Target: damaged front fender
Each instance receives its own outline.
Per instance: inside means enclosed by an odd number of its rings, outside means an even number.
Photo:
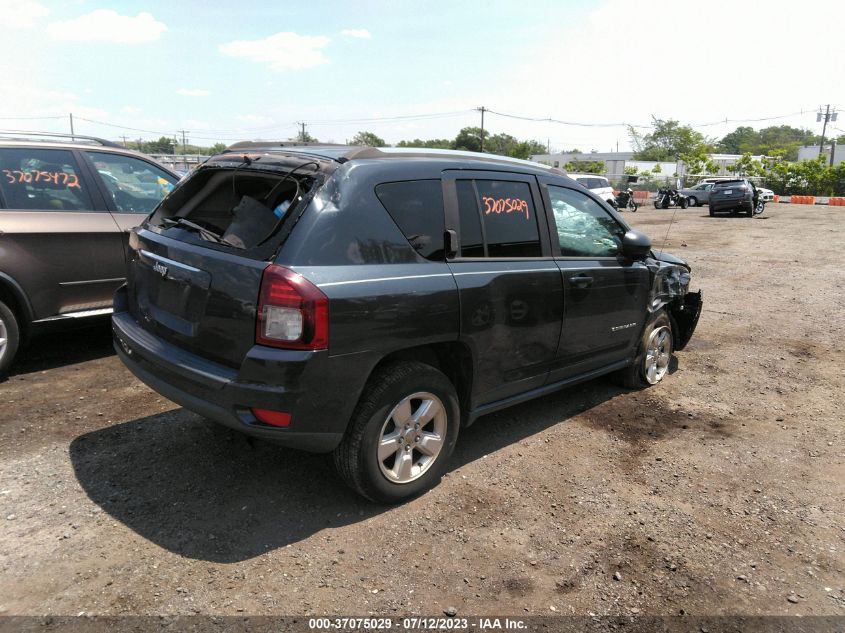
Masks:
[[[651,273],[652,283],[648,309],[653,313],[665,307],[671,316],[675,337],[674,346],[676,350],[682,350],[692,337],[700,316],[702,307],[702,291],[690,292],[689,285],[691,280],[690,267],[682,260],[667,253],[652,254],[643,261]]]

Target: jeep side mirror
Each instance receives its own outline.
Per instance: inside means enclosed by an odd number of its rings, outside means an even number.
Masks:
[[[630,230],[624,234],[622,241],[622,251],[625,256],[634,260],[642,260],[650,253],[652,245],[650,238],[644,234],[633,230]]]

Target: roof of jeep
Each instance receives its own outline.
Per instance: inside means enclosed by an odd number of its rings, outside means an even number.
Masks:
[[[218,159],[225,160],[225,154],[262,153],[284,155],[296,155],[340,163],[357,160],[396,160],[416,158],[428,158],[459,162],[480,162],[493,163],[502,166],[518,166],[545,173],[565,174],[565,172],[536,162],[484,153],[454,150],[406,147],[398,148],[377,148],[361,146],[322,144],[307,144],[292,142],[250,141],[236,143],[229,147]]]

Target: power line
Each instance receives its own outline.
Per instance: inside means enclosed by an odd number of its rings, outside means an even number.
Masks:
[[[65,117],[63,114],[58,116],[0,116],[0,119],[5,120],[53,120],[64,119]]]
[[[323,125],[349,123],[363,123],[387,121],[410,120],[425,120],[441,118],[447,118],[462,115],[466,115],[474,111],[473,109],[462,110],[447,112],[397,116],[383,117],[367,117],[344,119],[332,119],[308,121],[308,125]]]
[[[487,109],[486,111],[495,115],[513,119],[535,122],[541,122],[552,123],[570,126],[583,127],[624,127],[647,128],[653,128],[654,124],[648,125],[639,125],[622,122],[618,123],[590,123],[566,121],[549,117],[532,117],[521,115],[509,114]]]

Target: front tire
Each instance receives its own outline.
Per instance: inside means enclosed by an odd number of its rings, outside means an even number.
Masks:
[[[0,301],[0,375],[4,374],[6,369],[10,366],[19,348],[20,342],[20,327],[13,311],[4,303]]]
[[[454,386],[442,372],[424,363],[403,361],[390,363],[377,370],[368,382],[353,415],[344,438],[333,454],[336,469],[347,485],[363,496],[377,503],[391,504],[409,499],[434,486],[440,479],[457,440],[460,418],[458,399]]]
[[[680,196],[679,200],[679,204],[680,208],[685,209],[687,208],[687,204],[688,204],[686,199],[684,196]]]
[[[622,386],[633,389],[656,384],[662,380],[668,372],[669,365],[674,347],[674,342],[671,322],[665,311],[661,310],[653,315],[646,327],[637,349],[637,353],[632,364],[618,373],[617,377]]]
[[[698,206],[698,202],[696,198],[694,196],[690,196],[688,199],[688,206],[691,207],[696,207]]]

